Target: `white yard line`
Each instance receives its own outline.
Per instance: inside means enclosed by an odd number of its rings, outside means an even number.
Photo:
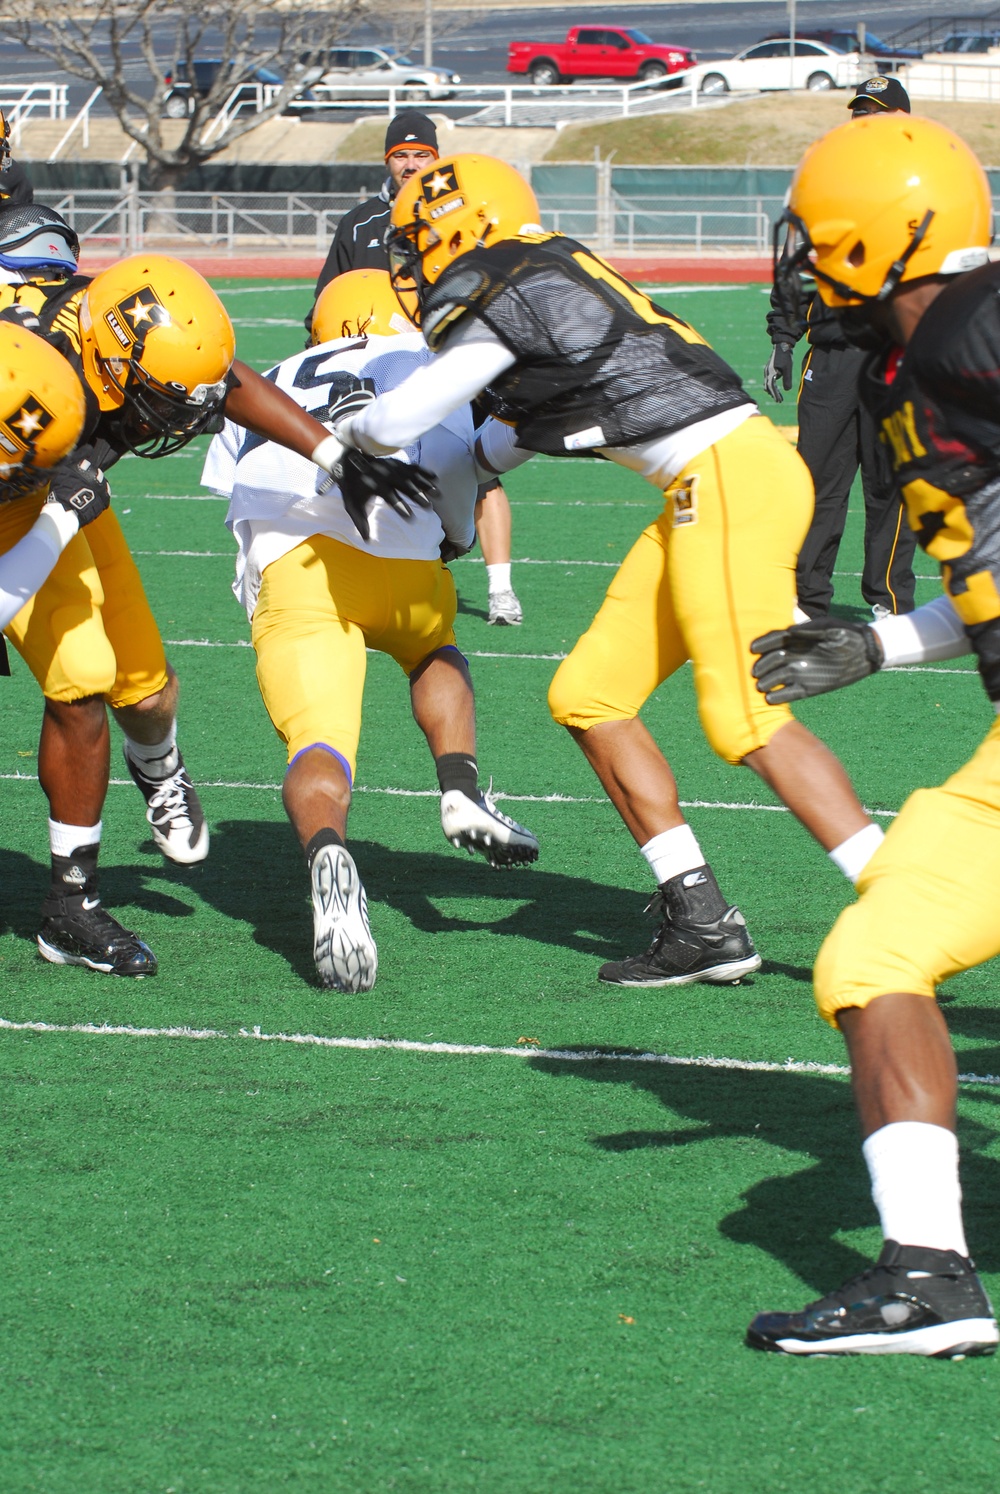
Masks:
[[[494,791],[491,796],[497,802],[610,805],[610,801],[605,796],[577,796],[554,793],[541,795],[517,794]],[[754,802],[726,801],[681,801],[680,808],[688,809],[760,812],[786,814],[790,812],[785,805],[767,805]],[[439,789],[414,790],[392,786],[359,785],[354,786],[354,793],[407,798],[439,798]],[[282,790],[282,783],[198,779],[198,789],[224,789],[273,792]],[[0,781],[38,783],[37,774],[18,773],[0,773]],[[867,810],[870,815],[881,818],[895,818],[898,812],[885,810]],[[132,780],[110,778],[110,785],[131,787]]]
[[[142,1027],[94,1023],[60,1024],[37,1021],[17,1022],[0,1018],[0,1031],[44,1034],[176,1039],[194,1041],[244,1041],[360,1051],[390,1051],[431,1055],[534,1058],[575,1063],[637,1064],[755,1073],[783,1073],[847,1077],[851,1070],[845,1065],[787,1059],[782,1062],[745,1060],[707,1055],[686,1057],[654,1052],[621,1053],[601,1050],[547,1049],[528,1042],[518,1046],[497,1046],[365,1037],[331,1036],[299,1033],[265,1032],[259,1027],[230,1031],[184,1027]],[[999,1075],[959,1074],[959,1083],[974,1086],[1000,1087]]]

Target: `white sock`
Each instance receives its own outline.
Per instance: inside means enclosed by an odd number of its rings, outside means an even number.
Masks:
[[[103,823],[99,820],[95,826],[84,827],[54,821],[50,818],[48,822],[51,855],[70,858],[75,850],[100,843]]]
[[[658,834],[640,848],[651,869],[658,885],[682,873],[706,865],[705,857],[690,826],[685,823]]]
[[[128,754],[132,761],[141,766],[145,776],[154,779],[164,779],[176,772],[179,765],[179,755],[176,748],[176,718],[172,721],[169,731],[162,741],[154,744],[139,743],[126,734]]]
[[[900,1244],[956,1252],[964,1257],[969,1254],[962,1221],[957,1138],[950,1130],[924,1122],[895,1122],[880,1128],[862,1144],[871,1179],[873,1198],[879,1213],[884,1237]]]
[[[488,589],[490,596],[498,593],[512,589],[511,574],[511,562],[487,565]]]
[[[881,827],[873,823],[869,824],[830,851],[828,855],[842,873],[855,885],[862,872],[885,838]]]

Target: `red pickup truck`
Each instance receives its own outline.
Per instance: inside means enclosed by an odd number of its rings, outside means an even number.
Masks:
[[[687,48],[654,44],[643,32],[633,28],[587,26],[570,29],[564,44],[510,43],[507,71],[516,74],[528,74],[535,85],[547,86],[584,77],[651,81],[689,69],[697,62],[695,54]]]

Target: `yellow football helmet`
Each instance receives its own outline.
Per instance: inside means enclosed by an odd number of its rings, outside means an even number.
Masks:
[[[402,311],[388,272],[374,269],[358,269],[338,276],[326,286],[317,300],[312,319],[311,340],[313,345],[342,338],[370,335],[388,336],[416,330],[413,323]]]
[[[42,338],[14,324],[0,320],[0,501],[8,501],[38,489],[44,484],[48,471],[72,451],[81,436],[86,410],[84,388],[69,362]]]
[[[884,302],[900,283],[935,274],[958,274],[985,263],[992,238],[991,192],[985,173],[970,148],[956,134],[931,119],[907,115],[863,116],[834,129],[808,149],[795,173],[785,214],[776,229],[776,282],[801,269],[814,275],[823,301],[834,308]],[[783,249],[779,238],[787,230]]]
[[[470,250],[527,232],[540,232],[538,201],[525,179],[507,163],[484,155],[461,154],[440,160],[407,181],[393,203],[387,244],[393,285],[405,309],[416,319],[414,303],[424,288],[435,283],[450,263]],[[413,280],[412,289],[402,282]]]
[[[4,113],[0,109],[0,171],[6,170],[10,164],[11,160],[10,138],[11,132],[9,123]]]
[[[84,374],[104,411],[121,410],[121,436],[131,452],[154,458],[178,449],[215,422],[225,399],[235,352],[234,330],[222,303],[200,274],[185,263],[167,255],[137,254],[94,276],[79,302]]]

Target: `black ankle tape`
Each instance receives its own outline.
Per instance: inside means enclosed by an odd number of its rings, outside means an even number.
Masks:
[[[452,790],[458,790],[473,798],[478,788],[478,766],[475,757],[462,753],[446,753],[434,759],[441,792],[446,793]]]
[[[51,857],[51,876],[52,892],[59,896],[71,896],[85,893],[93,897],[97,888],[97,866],[100,846],[99,842],[74,849],[69,856],[60,856],[53,853]]]
[[[708,923],[716,921],[723,916],[728,907],[712,871],[706,864],[673,877],[661,885],[670,916],[676,920],[697,923]]]
[[[305,851],[308,866],[310,870],[317,853],[324,847],[330,845],[345,847],[345,842],[337,832],[331,828],[326,827],[315,833],[306,846]]]

